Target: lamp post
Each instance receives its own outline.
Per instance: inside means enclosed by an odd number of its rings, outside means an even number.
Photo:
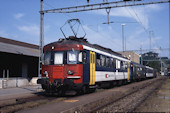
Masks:
[[[122,26],[122,45],[123,57],[124,55],[124,28],[125,24],[121,24]]]

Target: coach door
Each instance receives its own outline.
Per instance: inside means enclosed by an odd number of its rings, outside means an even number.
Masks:
[[[131,65],[130,67],[130,62],[128,62],[127,70],[128,74],[128,81],[130,81],[130,69]]]
[[[88,84],[93,85],[95,84],[95,52],[90,51],[90,83]]]

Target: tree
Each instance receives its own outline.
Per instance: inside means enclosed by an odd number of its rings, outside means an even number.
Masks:
[[[155,69],[157,69],[157,71],[160,71],[161,69],[161,65],[160,61],[151,61],[149,62],[148,62],[147,66],[151,67]]]

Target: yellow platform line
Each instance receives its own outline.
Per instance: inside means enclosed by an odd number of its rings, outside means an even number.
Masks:
[[[64,102],[69,102],[73,103],[78,101],[80,100],[64,100]]]

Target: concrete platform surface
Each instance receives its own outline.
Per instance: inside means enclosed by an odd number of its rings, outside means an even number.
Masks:
[[[34,86],[30,86],[20,87],[12,88],[0,89],[0,100],[3,100],[15,98],[22,97],[30,95],[34,95],[32,94],[42,91],[41,86],[39,85],[32,85]]]

